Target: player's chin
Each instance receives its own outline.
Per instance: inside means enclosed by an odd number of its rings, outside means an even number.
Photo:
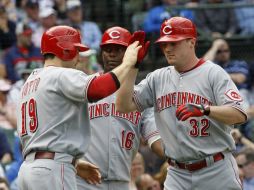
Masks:
[[[174,66],[176,62],[176,60],[174,59],[167,59],[168,64]]]
[[[112,70],[121,64],[113,63],[115,64],[108,64],[107,66],[107,70],[111,71]]]
[[[176,61],[176,57],[172,55],[166,55],[166,58],[169,63],[172,63]]]

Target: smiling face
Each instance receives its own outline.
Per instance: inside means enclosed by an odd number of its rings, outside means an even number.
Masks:
[[[110,71],[121,64],[122,62],[123,57],[127,47],[122,45],[114,44],[107,44],[102,46],[102,57],[104,68],[104,72],[108,72]]]

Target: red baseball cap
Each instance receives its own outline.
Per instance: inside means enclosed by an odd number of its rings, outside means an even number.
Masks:
[[[168,42],[175,42],[190,38],[192,38],[196,39],[197,37],[196,27],[192,21],[186,18],[182,17],[172,17],[172,18],[165,20],[162,24],[160,30],[160,35],[159,39],[157,39],[155,43]]]
[[[120,45],[125,46],[127,47],[130,39],[131,38],[131,34],[127,29],[117,26],[109,28],[105,31],[102,37],[102,40],[100,45],[101,47],[108,44],[116,44]]]

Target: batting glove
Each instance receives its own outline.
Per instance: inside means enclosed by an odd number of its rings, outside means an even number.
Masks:
[[[145,32],[140,30],[138,31],[136,31],[133,33],[129,42],[129,44],[131,44],[136,41],[139,41],[139,45],[143,46],[142,47],[139,51],[138,53],[137,62],[135,66],[137,69],[139,65],[142,61],[146,55],[148,51],[148,49],[150,45],[150,41],[145,41]]]
[[[205,115],[209,115],[210,111],[210,107],[209,106],[205,106],[201,104],[197,105],[198,104],[194,104],[188,103],[189,104],[180,105],[176,111],[176,116],[178,120],[183,121],[184,121],[191,117],[200,117]]]

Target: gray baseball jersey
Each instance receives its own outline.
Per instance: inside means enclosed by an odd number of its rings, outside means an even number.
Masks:
[[[50,66],[48,67],[34,70],[22,88],[21,95],[18,107],[18,121],[17,125],[23,148],[23,156],[27,155],[30,151],[49,151],[61,153],[66,153],[75,157],[82,157],[90,141],[90,128],[88,114],[87,99],[87,87],[94,76],[88,76],[82,72],[72,69]]]
[[[122,114],[116,111],[115,106],[116,95],[114,94],[97,102],[89,105],[89,116],[92,134],[91,139],[91,143],[88,150],[85,154],[84,159],[99,166],[103,181],[112,181],[112,183],[118,181],[123,181],[127,182],[127,188],[130,178],[130,169],[132,161],[138,150],[140,142],[140,138],[143,137],[150,144],[160,138],[155,125],[153,108],[147,109],[142,113],[137,111],[126,114]],[[78,189],[100,189],[101,185],[92,187],[82,180],[78,180]],[[118,189],[124,189],[124,187],[118,183]],[[107,187],[109,182],[105,182]]]
[[[204,104],[213,105],[225,105],[233,107],[245,113],[242,108],[243,101],[235,85],[228,74],[219,66],[207,60],[205,63],[194,69],[184,73],[179,73],[171,66],[157,70],[151,73],[142,81],[140,83],[135,90],[134,97],[136,104],[140,111],[144,109],[152,106],[156,107],[155,114],[155,118],[156,124],[165,145],[166,155],[178,161],[187,161],[201,159],[208,155],[214,154],[220,152],[235,150],[235,143],[230,133],[231,127],[216,121],[206,116],[200,117],[192,117],[185,121],[178,121],[175,115],[176,110],[179,105],[186,103]]]

